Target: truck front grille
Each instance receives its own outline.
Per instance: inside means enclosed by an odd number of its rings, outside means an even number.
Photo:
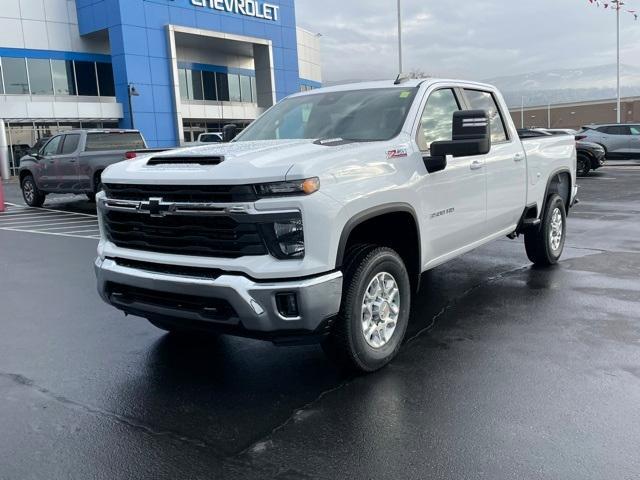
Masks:
[[[212,257],[236,258],[244,256],[266,255],[268,252],[261,235],[259,225],[255,223],[239,223],[230,216],[222,214],[218,215],[197,214],[156,217],[135,211],[105,210],[102,215],[106,237],[118,247],[162,253]]]
[[[105,184],[103,187],[108,199],[121,200],[146,201],[151,197],[160,197],[165,201],[198,203],[196,202],[227,203],[255,202],[259,199],[252,185],[203,185],[199,186],[185,185],[153,185]]]

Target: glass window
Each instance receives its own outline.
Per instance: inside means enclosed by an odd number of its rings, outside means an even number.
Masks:
[[[53,95],[53,87],[50,62],[48,59],[35,59],[31,58],[27,60],[31,93],[34,95]]]
[[[229,101],[229,91],[228,78],[226,74],[222,73],[216,73],[217,97],[219,101]]]
[[[240,86],[240,82],[239,75],[229,74],[228,76],[229,100],[233,102],[241,102]]]
[[[213,101],[217,100],[215,79],[216,77],[214,72],[202,72],[203,79],[204,97],[205,100]]]
[[[62,149],[61,154],[66,155],[76,152],[80,139],[80,135],[74,134],[66,135],[64,141]]]
[[[75,80],[73,66],[73,62],[61,60],[52,60],[51,63],[53,77],[54,95],[76,95]]]
[[[630,126],[631,135],[640,135],[640,126]]]
[[[192,94],[194,100],[203,100],[204,98],[203,94],[202,75],[202,71],[191,71],[191,81],[190,85]]]
[[[286,139],[331,139],[340,138],[353,141],[375,141],[390,140],[398,135],[405,121],[418,89],[409,87],[331,92],[288,98],[278,103],[255,121],[238,137],[238,141]]]
[[[75,70],[77,81],[78,95],[83,96],[97,96],[98,94],[95,66],[95,62],[75,61]]]
[[[491,93],[475,90],[465,90],[466,97],[469,102],[472,110],[473,109],[487,110],[489,114],[491,125],[491,137],[492,143],[497,143],[506,141],[508,139],[506,134],[505,125],[495,99]]]
[[[2,78],[2,67],[1,58],[0,61],[0,94],[4,94],[4,90]]]
[[[7,94],[29,94],[29,88],[25,58],[15,58],[3,57],[2,60],[4,80],[5,92]]]
[[[431,94],[425,106],[417,136],[417,142],[421,151],[425,151],[429,149],[432,142],[437,141],[444,141],[452,139],[453,122],[453,113],[461,109],[460,108],[454,93],[452,89],[444,89],[435,91]]]
[[[48,143],[47,143],[42,152],[43,156],[45,156],[56,155],[58,152],[62,137],[61,135],[53,137]]]
[[[115,88],[112,64],[104,62],[97,62],[96,64],[98,79],[99,90],[100,96],[113,97],[115,96]]]
[[[251,78],[248,76],[240,76],[240,80],[241,102],[252,103],[251,84]]]
[[[179,84],[181,99],[184,100],[189,100],[189,92],[187,78],[187,69],[178,69],[178,76]]]
[[[612,135],[631,135],[631,132],[629,127],[625,126],[609,126],[611,127],[607,127],[606,133]]]
[[[85,151],[116,151],[121,150],[126,151],[146,148],[141,134],[137,132],[106,132],[102,133],[89,133],[87,136]]]

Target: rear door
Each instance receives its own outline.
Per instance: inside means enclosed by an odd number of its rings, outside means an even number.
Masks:
[[[500,104],[495,94],[488,90],[466,88],[464,92],[467,108],[474,110],[478,109],[488,111],[490,116],[492,145],[489,153],[483,156],[483,163],[487,181],[487,218],[484,231],[487,236],[516,226],[523,212],[526,200],[527,176],[525,155],[519,139],[509,131],[507,120],[508,112],[500,108]]]
[[[423,246],[431,263],[440,263],[436,261],[483,238],[484,226],[486,214],[486,181],[484,168],[478,166],[478,156],[450,158],[445,169],[434,173],[429,173],[425,170],[417,186],[422,204],[422,210],[426,219],[424,223],[426,231],[424,237],[427,241]],[[428,156],[431,143],[435,141],[451,140],[453,113],[463,107],[459,89],[446,87],[432,90],[429,94],[423,107],[416,135],[416,142],[423,157]]]
[[[61,142],[61,145],[58,157],[59,168],[61,179],[61,188],[67,191],[74,191],[78,190],[79,173],[78,168],[79,169],[77,152],[80,139],[80,134],[66,134]]]
[[[62,143],[63,135],[58,135],[51,138],[45,145],[41,151],[41,157],[39,161],[42,163],[42,174],[40,181],[42,188],[50,191],[59,190],[61,189],[62,177],[59,161],[59,151]]]

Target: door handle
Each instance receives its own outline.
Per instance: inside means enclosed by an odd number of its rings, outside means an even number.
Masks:
[[[478,160],[473,160],[470,165],[470,169],[472,170],[476,170],[482,168],[484,165],[484,161]]]
[[[523,160],[525,159],[525,155],[522,153],[516,153],[514,156],[514,161],[518,162]]]

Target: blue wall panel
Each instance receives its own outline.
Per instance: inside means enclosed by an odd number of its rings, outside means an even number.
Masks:
[[[126,127],[132,124],[128,104],[128,84],[134,84],[141,95],[132,99],[136,127],[140,129],[151,146],[168,146],[177,144],[177,112],[174,104],[166,28],[167,24],[256,37],[271,40],[274,48],[275,85],[278,100],[299,90],[300,84],[297,56],[294,0],[272,0],[268,2],[279,6],[279,17],[277,21],[255,18],[192,5],[191,0],[76,0],[80,33],[84,35],[107,29],[109,34],[117,96],[125,111],[122,126]]]

